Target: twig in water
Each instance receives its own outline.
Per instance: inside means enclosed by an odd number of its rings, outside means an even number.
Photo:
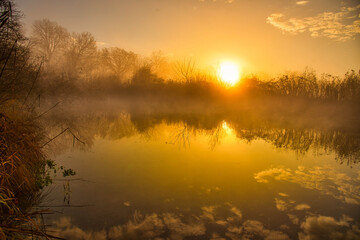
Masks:
[[[8,56],[7,57],[2,69],[0,75],[0,79],[2,76],[4,71],[9,59],[10,59],[11,54],[13,51],[15,47],[18,40],[16,39],[14,42],[14,43],[10,51]]]
[[[57,135],[49,140],[49,141],[42,145],[41,148],[42,148],[54,140],[58,137],[65,133],[67,130],[73,137],[74,138],[81,143],[85,145],[85,142],[82,141],[77,137],[76,136],[70,129],[71,128],[66,128]]]
[[[60,103],[62,103],[60,102],[62,101],[58,102],[50,108],[39,115],[34,118],[35,119],[39,118],[47,113],[53,109]]]
[[[39,66],[38,71],[37,70],[36,75],[32,83],[32,85],[27,94],[27,95],[24,100],[23,105],[25,104],[34,86],[40,72],[41,68],[43,64],[43,62],[42,60]]]

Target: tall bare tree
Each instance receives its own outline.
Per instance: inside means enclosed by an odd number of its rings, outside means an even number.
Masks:
[[[36,20],[33,25],[33,29],[31,39],[39,55],[44,58],[44,63],[50,63],[55,54],[62,51],[66,46],[70,36],[69,32],[66,29],[55,22],[51,21],[48,19]]]
[[[65,59],[67,67],[68,73],[72,75],[80,73],[86,74],[87,72],[91,71],[91,66],[92,68],[97,52],[97,48],[95,38],[91,34],[87,32],[81,33],[73,33],[70,40],[65,53]]]

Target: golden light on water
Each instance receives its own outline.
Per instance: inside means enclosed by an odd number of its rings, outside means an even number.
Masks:
[[[226,85],[233,86],[238,82],[240,78],[240,74],[239,65],[233,62],[227,61],[221,63],[219,68],[218,71],[219,76],[222,82],[224,82]]]
[[[222,126],[223,130],[228,134],[232,133],[232,130],[228,125],[226,121],[223,121]]]

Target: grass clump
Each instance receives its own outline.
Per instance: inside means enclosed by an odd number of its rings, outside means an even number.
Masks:
[[[51,182],[46,170],[48,165],[44,154],[40,146],[43,138],[42,131],[34,121],[24,116],[14,116],[10,117],[0,114],[0,239],[5,236],[11,239],[22,239],[27,235],[47,236],[44,231],[34,218],[39,212],[33,211],[33,207],[39,202],[40,197],[39,190]]]

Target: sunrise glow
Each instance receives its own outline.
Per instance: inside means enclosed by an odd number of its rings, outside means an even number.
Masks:
[[[0,0],[0,239],[254,239],[312,240],[317,239],[360,239],[360,0],[262,0],[254,1],[232,0],[76,0]]]
[[[219,75],[220,78],[222,82],[228,85],[233,86],[239,81],[240,77],[240,72],[239,67],[236,63],[227,61],[228,62],[223,62],[221,63],[218,71]]]

